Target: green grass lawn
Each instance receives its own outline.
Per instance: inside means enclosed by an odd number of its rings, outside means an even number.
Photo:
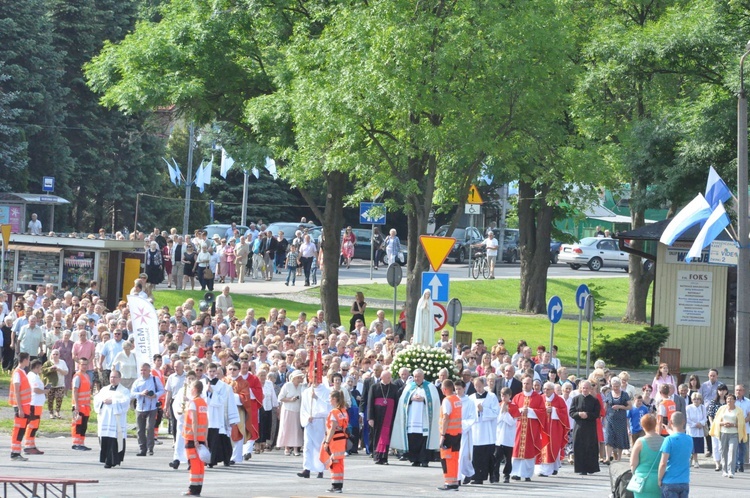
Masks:
[[[506,348],[514,351],[517,340],[524,339],[534,348],[539,344],[549,345],[550,333],[550,323],[544,316],[530,315],[475,313],[465,312],[457,330],[473,332],[473,338],[482,337],[488,345],[494,344],[500,336],[506,340]],[[247,308],[255,308],[257,317],[267,316],[269,308],[287,308],[288,316],[295,318],[300,311],[306,311],[310,317],[320,306],[273,298],[233,294],[233,300],[238,316],[243,317]],[[555,342],[559,348],[561,361],[567,365],[574,365],[576,360],[578,325],[577,320],[562,319],[555,327]],[[180,305],[190,296],[198,303],[204,294],[197,291],[160,291],[155,293],[155,303],[157,307],[168,305],[172,313],[176,305]],[[605,333],[614,338],[638,330],[639,326],[610,321],[595,324],[604,329],[599,333]],[[341,307],[341,318],[348,324],[348,307]],[[573,307],[574,294],[567,300],[563,297],[565,303]],[[470,306],[470,300],[462,297],[463,306]],[[584,323],[584,350],[587,330]],[[499,281],[478,282],[484,284],[492,284]],[[391,317],[391,312],[387,311],[386,316]],[[568,307],[568,314],[573,311]],[[345,292],[342,287],[341,296]],[[489,302],[485,296],[481,298]],[[472,285],[477,282],[467,282]],[[366,289],[366,295],[370,295]]]
[[[495,280],[453,281],[450,285],[450,296],[460,299],[464,307],[490,308],[500,311],[517,311],[520,297],[520,279],[497,279]],[[560,296],[563,302],[566,314],[576,314],[575,293],[580,284],[585,283],[592,289],[596,287],[606,305],[603,311],[605,318],[620,320],[624,315],[626,310],[629,282],[628,278],[607,278],[588,281],[579,279],[549,279],[547,289],[547,298],[556,295]],[[393,288],[382,282],[357,286],[345,285],[338,288],[341,296],[353,296],[358,291],[362,291],[367,298],[382,299],[393,299]],[[405,299],[405,284],[398,287],[398,300]],[[649,295],[647,310],[651,309],[651,295]]]

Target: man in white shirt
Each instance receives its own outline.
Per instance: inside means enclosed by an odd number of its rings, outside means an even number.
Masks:
[[[369,328],[370,332],[374,332],[376,324],[380,324],[382,326],[382,330],[385,330],[389,328],[393,328],[391,322],[385,318],[385,312],[382,310],[378,310],[376,313],[377,318],[371,322]]]
[[[366,346],[367,344],[367,348],[372,349],[376,343],[378,343],[385,339],[386,335],[383,328],[381,323],[377,322],[375,324],[375,328],[368,336]]]
[[[36,213],[32,213],[31,218],[28,224],[28,233],[32,235],[42,235],[42,226],[41,221],[39,221]]]
[[[233,302],[232,298],[230,294],[230,286],[224,286],[221,294],[217,297],[215,302],[216,306],[216,309],[221,309],[225,314],[229,308],[233,306]]]
[[[490,279],[494,279],[495,260],[496,260],[498,252],[498,240],[494,236],[493,231],[488,231],[486,239],[480,243],[472,245],[472,247],[477,247],[484,246],[487,252],[486,255],[487,260],[490,270]]]

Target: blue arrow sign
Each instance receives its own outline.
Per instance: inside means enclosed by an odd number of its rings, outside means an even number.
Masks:
[[[560,297],[555,295],[551,297],[548,303],[547,310],[547,314],[550,322],[554,324],[559,322],[562,317],[563,313],[563,305]]]
[[[590,290],[586,284],[582,284],[577,288],[576,295],[576,304],[579,309],[582,310],[584,309],[586,297],[590,294]]]
[[[422,285],[421,287],[423,295],[425,290],[430,290],[432,300],[436,302],[447,302],[449,299],[449,273],[423,272],[422,275]]]
[[[360,202],[360,224],[367,225],[367,224],[376,225],[386,225],[386,208],[384,203]]]

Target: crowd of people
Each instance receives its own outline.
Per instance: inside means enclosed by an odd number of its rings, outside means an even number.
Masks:
[[[0,293],[0,310],[10,346],[2,366],[12,370],[11,403],[16,409],[10,457],[17,462],[42,453],[35,440],[45,404],[49,418],[67,418],[60,406],[65,393],[72,393],[72,450],[85,451],[88,418],[96,410],[101,462],[107,469],[120,465],[126,455],[127,413],[134,409],[137,422],[137,457],[149,457],[168,435],[159,432],[164,418],[174,445],[170,465],[174,470],[187,463],[191,471],[189,495],[200,495],[203,483],[202,444],[208,448],[207,467],[238,465],[267,450],[301,458],[299,476],[304,479],[331,471],[331,493],[343,490],[345,457],[365,452],[376,465],[387,465],[393,457],[421,468],[441,459],[445,478],[444,491],[464,486],[555,477],[566,459],[584,477],[629,453],[634,474],[646,483],[636,496],[658,496],[658,490],[689,485],[689,461],[698,466],[697,454],[714,455],[717,470],[729,477],[744,470],[750,403],[739,384],[731,395],[712,369],[704,383],[694,376],[680,386],[666,364],[661,364],[652,383],[636,389],[627,372],[614,373],[600,360],[587,378],[575,378],[557,358],[557,349],[532,348],[520,340],[515,351],[508,351],[502,338],[488,349],[482,338],[456,347],[454,372],[443,369],[436,379],[426,379],[421,368],[391,370],[395,355],[409,346],[401,328],[394,328],[380,309],[370,321],[363,294],[356,297],[349,326],[325,322],[323,313],[288,315],[285,309],[271,309],[262,317],[250,308],[241,317],[234,308],[229,286],[225,286],[210,310],[198,311],[192,298],[173,310],[157,307],[160,353],[140,365],[133,352],[132,327],[126,303],[107,311],[92,285],[81,299],[68,293],[58,298],[50,287],[28,292],[9,307]],[[433,346],[454,352],[447,332]],[[685,457],[685,436],[690,443]]]
[[[295,286],[298,277],[304,278],[304,286],[317,285],[317,273],[324,265],[321,236],[316,240],[304,217],[294,234],[286,234],[280,230],[274,233],[261,221],[252,224],[243,235],[233,222],[223,235],[218,234],[208,237],[208,231],[197,229],[193,235],[179,235],[175,227],[168,232],[156,229],[145,238],[145,271],[148,285],[152,287],[166,281],[168,288],[195,290],[197,281],[201,290],[213,290],[216,283],[244,283],[246,279],[271,281],[275,275],[286,275],[285,284]],[[372,235],[374,269],[378,269],[380,260],[390,264],[396,261],[401,250],[400,240],[394,228],[384,236],[376,226]],[[351,227],[347,227],[342,234],[339,264],[349,267],[357,241]]]

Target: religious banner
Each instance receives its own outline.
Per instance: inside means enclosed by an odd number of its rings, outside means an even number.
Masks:
[[[154,355],[159,353],[159,344],[158,323],[156,311],[151,302],[138,296],[128,294],[127,298],[133,329],[132,334],[134,338],[134,351],[139,366],[145,363],[152,364]]]

